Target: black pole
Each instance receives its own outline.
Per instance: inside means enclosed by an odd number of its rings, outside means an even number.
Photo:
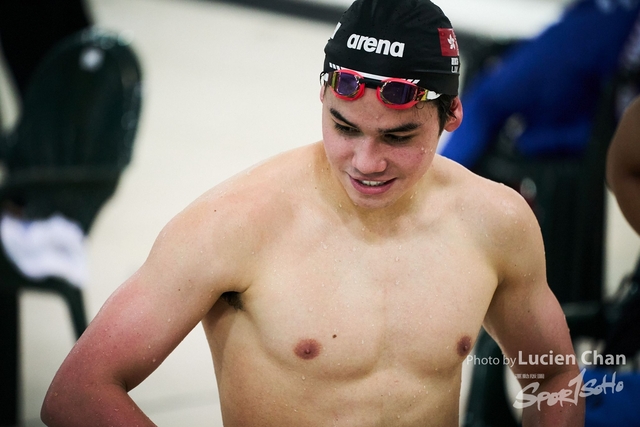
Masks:
[[[0,403],[0,427],[13,427],[18,425],[18,403],[19,355],[18,324],[19,308],[18,293],[13,289],[2,289],[0,292]],[[7,278],[0,277],[0,281]]]

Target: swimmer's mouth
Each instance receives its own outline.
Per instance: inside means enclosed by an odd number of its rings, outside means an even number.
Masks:
[[[362,192],[366,194],[378,194],[387,190],[392,185],[395,180],[395,178],[388,180],[366,180],[358,179],[351,177],[354,186]]]
[[[390,182],[392,180],[386,181],[379,181],[361,180],[356,180],[363,185],[371,187],[377,187],[382,186]]]

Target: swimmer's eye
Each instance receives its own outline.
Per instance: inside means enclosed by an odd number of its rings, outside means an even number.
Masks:
[[[410,141],[413,137],[413,135],[404,135],[388,134],[384,134],[384,139],[390,144],[394,145],[398,145],[406,143]]]
[[[359,130],[353,127],[340,124],[336,122],[334,122],[335,129],[340,133],[345,134],[343,135],[351,136],[355,135],[359,133]]]
[[[408,143],[414,136],[413,134],[407,135],[400,135],[393,133],[385,134],[381,137],[387,144],[392,145],[402,145]],[[337,131],[342,134],[349,137],[356,136],[360,134],[360,130],[354,127],[334,122],[334,126]]]

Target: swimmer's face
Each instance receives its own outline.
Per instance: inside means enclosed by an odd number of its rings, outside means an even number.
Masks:
[[[383,208],[392,205],[403,197],[411,197],[415,187],[429,169],[434,157],[440,134],[437,109],[433,103],[429,102],[403,110],[391,109],[382,104],[377,98],[375,90],[367,88],[364,95],[357,100],[349,101],[338,99],[330,89],[320,91],[323,104],[322,126],[325,152],[333,171],[353,202],[360,207],[371,209]],[[444,129],[451,131],[458,126],[460,120],[448,120]]]

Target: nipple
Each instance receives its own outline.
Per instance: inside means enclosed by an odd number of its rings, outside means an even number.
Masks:
[[[319,355],[322,348],[320,344],[316,340],[312,339],[306,339],[300,341],[296,346],[294,350],[295,354],[302,359],[307,360],[313,359]]]
[[[470,352],[471,348],[471,339],[470,337],[465,335],[458,342],[457,347],[457,351],[459,355],[459,356],[464,357]]]

